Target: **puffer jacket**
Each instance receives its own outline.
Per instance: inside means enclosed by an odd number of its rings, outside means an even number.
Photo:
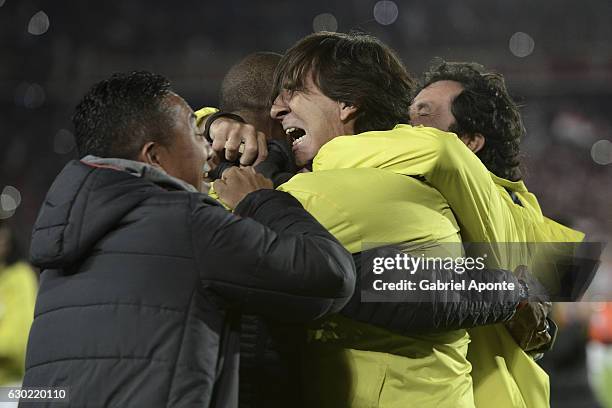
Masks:
[[[237,404],[239,344],[238,326],[242,311],[255,313],[285,322],[305,322],[339,310],[351,296],[355,281],[354,265],[350,256],[330,234],[308,214],[296,200],[287,194],[271,190],[263,190],[249,194],[231,215],[215,201],[201,194],[182,190],[180,182],[167,176],[148,178],[153,169],[145,169],[137,177],[122,170],[73,161],[68,163],[52,185],[39,214],[32,236],[31,261],[42,270],[40,285],[27,353],[24,387],[69,387],[70,407],[231,407]],[[54,406],[53,401],[35,406]]]

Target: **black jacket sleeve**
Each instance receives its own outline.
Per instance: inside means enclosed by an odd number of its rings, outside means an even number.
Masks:
[[[259,190],[248,195],[237,207],[234,215],[218,207],[202,204],[196,205],[192,217],[194,248],[204,288],[218,295],[228,303],[224,307],[236,307],[247,312],[259,314],[283,321],[306,321],[318,318],[326,314],[339,311],[351,297],[355,282],[355,269],[352,257],[293,197],[286,193],[272,190]]]
[[[283,140],[272,140],[267,143],[268,151],[268,155],[264,161],[255,166],[255,170],[259,173],[272,180],[273,184],[275,188],[286,182],[297,173],[297,169],[291,147],[287,141]]]
[[[449,269],[427,270],[427,277],[421,272],[409,279],[415,282],[414,290],[377,293],[378,296],[386,296],[383,301],[367,301],[368,292],[372,294],[372,284],[375,279],[390,280],[372,273],[370,258],[381,253],[369,251],[355,255],[358,275],[355,293],[341,314],[352,319],[384,328],[403,335],[417,332],[459,329],[492,324],[508,320],[512,317],[520,301],[525,300],[519,288],[522,284],[511,272],[503,270],[477,269],[467,270],[461,274]],[[470,281],[493,284],[512,283],[515,290],[486,290],[482,291],[470,290],[422,290],[418,283],[424,279],[428,281],[445,283],[465,281],[467,289]],[[385,249],[385,256],[391,256],[402,251]]]

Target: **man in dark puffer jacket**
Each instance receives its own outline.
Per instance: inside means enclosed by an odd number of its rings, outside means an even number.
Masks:
[[[69,387],[70,406],[167,407],[231,407],[236,405],[239,347],[236,324],[242,309],[288,322],[308,321],[339,310],[349,299],[354,287],[354,266],[349,253],[288,194],[266,189],[240,195],[226,189],[222,181],[215,186],[225,201],[239,203],[233,216],[215,201],[199,193],[207,146],[197,130],[192,109],[170,89],[165,78],[142,71],[128,75],[117,75],[94,86],[78,106],[74,119],[78,149],[86,158],[68,163],[54,182],[42,207],[32,235],[31,261],[43,271],[28,347],[24,387]],[[248,185],[252,191],[272,184],[250,170],[235,169],[223,176],[233,184]]]

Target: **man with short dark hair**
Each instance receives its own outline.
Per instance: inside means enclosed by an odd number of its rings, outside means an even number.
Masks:
[[[273,52],[257,52],[248,55],[230,68],[222,81],[219,95],[220,107],[223,112],[242,118],[240,122],[219,120],[212,122],[216,133],[223,134],[225,138],[218,138],[210,140],[214,151],[221,154],[213,156],[210,165],[218,172],[212,174],[213,180],[231,164],[247,165],[261,163],[267,156],[267,141],[285,139],[284,132],[278,123],[270,118],[269,113],[270,106],[269,97],[274,70],[280,60],[281,55]],[[212,129],[205,128],[203,119],[218,112],[217,108],[204,108],[197,111],[198,125],[202,125],[204,133],[212,132]],[[216,167],[223,162],[221,168]]]
[[[237,407],[239,350],[236,323],[242,311],[257,313],[288,322],[305,322],[339,310],[352,295],[355,278],[352,258],[331,235],[310,216],[292,196],[269,189],[271,183],[251,169],[230,169],[216,187],[235,208],[235,215],[228,213],[215,201],[199,193],[202,181],[202,169],[207,157],[207,143],[198,131],[194,113],[182,98],[170,90],[167,79],[145,72],[118,74],[95,85],[78,105],[74,118],[76,142],[83,159],[69,162],[51,186],[34,227],[30,257],[42,271],[35,315],[29,339],[24,386],[37,388],[66,387],[70,406],[166,406]],[[242,188],[240,192],[227,190],[225,182]]]
[[[269,114],[270,107],[269,98],[275,69],[283,55],[271,52],[255,52],[245,57],[229,69],[222,81],[219,97],[219,107],[221,111],[233,113],[243,118],[245,122],[254,126],[256,130],[263,133],[268,139],[285,139],[285,133],[277,121],[272,120]]]
[[[276,407],[299,406],[296,401],[301,399],[300,374],[299,366],[301,347],[303,340],[301,331],[292,326],[259,315],[243,314],[240,323],[240,345],[239,402],[240,406],[272,408]],[[282,55],[270,52],[259,52],[248,55],[232,66],[222,81],[219,99],[221,110],[241,117],[245,122],[253,127],[252,136],[265,134],[268,142],[268,155],[264,163],[259,163],[257,168],[273,165],[278,160],[284,163],[290,160],[291,150],[281,125],[270,117],[269,97],[272,87],[274,71]],[[236,163],[220,163],[216,155],[210,166],[216,166],[211,175],[221,171],[221,167],[227,164],[231,166]]]

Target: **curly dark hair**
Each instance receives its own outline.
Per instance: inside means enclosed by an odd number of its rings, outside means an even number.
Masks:
[[[137,71],[128,74],[118,73],[94,85],[77,105],[73,119],[77,147],[80,156],[91,155],[102,157],[112,157],[128,159],[135,159],[141,147],[148,141],[156,141],[165,145],[169,145],[168,130],[173,124],[164,102],[165,97],[171,93],[169,81],[163,76],[143,71]]]
[[[272,100],[284,89],[291,91],[303,90],[309,74],[325,96],[333,100],[356,107],[355,133],[359,133],[372,130],[387,130],[399,123],[406,123],[413,89],[415,83],[393,50],[374,37],[366,34],[354,32],[348,34],[331,32],[318,32],[305,37],[288,50],[281,60],[275,72]]]
[[[517,105],[510,96],[507,90],[503,76],[497,73],[485,72],[484,67],[475,63],[438,61],[424,74],[424,78],[416,93],[434,82],[448,80],[459,82],[463,86],[463,90],[452,102],[451,110],[456,121],[448,130],[460,136],[481,133],[485,138],[485,146],[476,154],[491,172],[498,176],[509,180],[516,181],[522,178],[520,167],[520,142],[525,133],[525,129]]]

